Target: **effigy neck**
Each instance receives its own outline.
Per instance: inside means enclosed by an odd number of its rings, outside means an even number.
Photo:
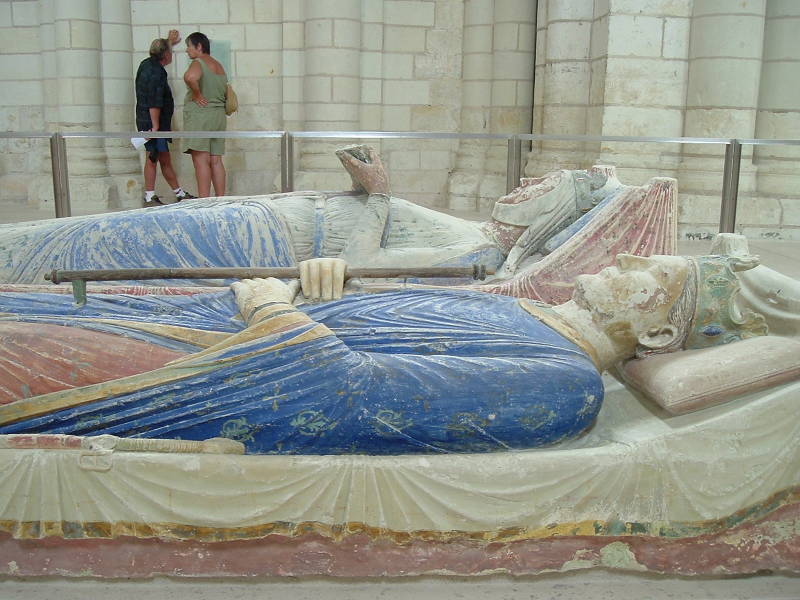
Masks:
[[[563,304],[553,307],[553,311],[559,318],[561,325],[556,320],[549,325],[564,335],[566,330],[570,330],[569,338],[578,337],[574,341],[588,353],[600,372],[607,370],[623,359],[634,356],[636,346],[635,342],[627,339],[621,340],[611,337],[595,323],[590,312],[578,306],[574,301],[571,300]]]

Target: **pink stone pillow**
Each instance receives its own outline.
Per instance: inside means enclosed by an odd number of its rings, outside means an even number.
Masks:
[[[642,359],[629,360],[618,370],[624,380],[654,402],[672,414],[681,414],[725,402],[739,395],[759,390],[800,378],[800,342],[793,339],[774,336],[760,336],[722,346],[652,356]]]

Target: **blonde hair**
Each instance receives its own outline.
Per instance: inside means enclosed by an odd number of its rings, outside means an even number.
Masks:
[[[167,51],[171,50],[170,45],[167,39],[162,38],[158,38],[153,40],[150,46],[149,52],[150,56],[160,61],[163,59]]]

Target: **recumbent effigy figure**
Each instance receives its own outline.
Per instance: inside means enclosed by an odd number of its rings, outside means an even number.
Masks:
[[[7,404],[0,408],[0,433],[50,433],[195,440],[222,436],[243,442],[249,453],[326,454],[390,454],[506,451],[538,447],[573,438],[591,426],[604,400],[601,372],[632,356],[725,344],[768,333],[763,317],[739,307],[737,272],[757,265],[755,257],[642,257],[620,255],[616,266],[577,279],[573,300],[555,308],[527,300],[461,289],[416,289],[377,294],[348,296],[326,304],[293,306],[298,285],[273,280],[247,280],[233,284],[233,292],[174,296],[91,295],[86,306],[76,307],[66,294],[0,293],[0,330],[6,343],[0,353],[0,386]],[[315,259],[301,270],[303,292],[323,288],[320,295],[341,297],[345,264],[340,259]]]
[[[497,278],[512,278],[490,291],[556,303],[568,300],[576,274],[596,272],[612,263],[617,253],[644,255],[674,253],[676,241],[676,189],[674,180],[657,178],[644,186],[622,186],[610,167],[597,167],[587,171],[558,171],[539,178],[523,179],[519,188],[498,200],[491,219],[483,224],[440,213],[389,195],[388,180],[378,155],[369,148],[358,146],[337,153],[359,189],[352,192],[295,192],[262,196],[198,200],[152,209],[0,226],[0,283],[39,284],[52,269],[108,269],[162,267],[290,266],[311,258],[339,257],[352,266],[428,267],[479,263],[498,270]],[[187,284],[220,285],[220,281],[194,281]]]

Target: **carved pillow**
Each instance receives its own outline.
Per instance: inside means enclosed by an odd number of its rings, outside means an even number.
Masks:
[[[717,347],[658,355],[628,361],[618,370],[624,380],[654,402],[672,414],[681,414],[722,403],[732,399],[739,395],[756,391],[800,378],[800,342],[793,339],[774,336],[761,336]]]

